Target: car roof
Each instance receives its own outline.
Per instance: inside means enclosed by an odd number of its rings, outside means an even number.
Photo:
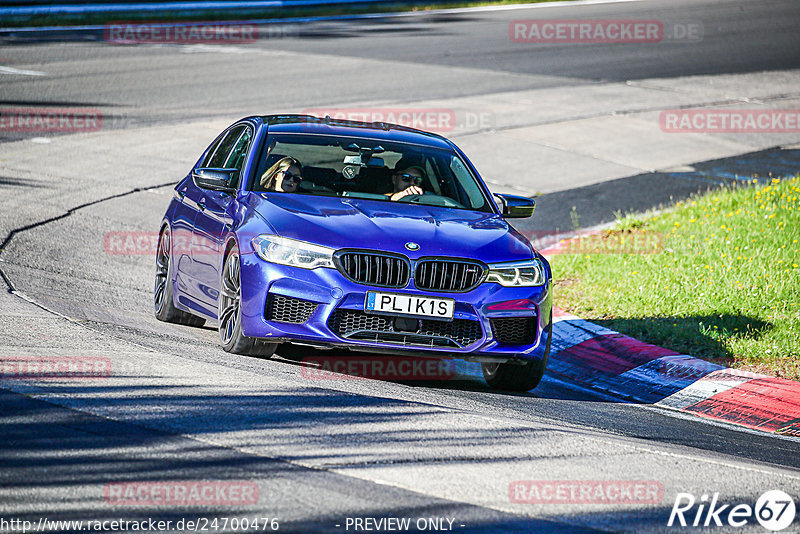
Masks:
[[[328,135],[365,138],[409,143],[452,150],[453,146],[447,139],[439,135],[395,124],[380,122],[364,122],[327,118],[321,118],[308,115],[267,115],[259,118],[268,125],[270,133],[286,133]]]

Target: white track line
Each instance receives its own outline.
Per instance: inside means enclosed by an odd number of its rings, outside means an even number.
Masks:
[[[0,74],[12,74],[16,75],[37,76],[44,76],[48,75],[45,72],[30,70],[17,69],[12,67],[4,66],[0,65]]]

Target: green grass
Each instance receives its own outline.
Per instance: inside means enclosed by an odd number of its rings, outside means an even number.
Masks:
[[[406,12],[414,12],[441,9],[529,3],[543,3],[557,0],[514,0],[474,1],[464,0],[448,1],[444,0],[434,3],[403,2],[380,4],[343,4],[297,7],[270,8],[192,11],[108,13],[41,15],[8,16],[0,23],[0,27],[22,27],[84,25],[100,25],[113,22],[140,22],[153,21],[166,22],[189,21],[215,21],[259,19],[277,19],[301,17],[311,17]]]
[[[644,341],[736,368],[792,379],[800,379],[800,176],[758,185],[755,180],[746,187],[725,188],[694,197],[658,215],[623,218],[616,228],[592,239],[586,239],[568,253],[556,256],[552,262],[555,279],[555,304],[575,314]],[[639,253],[613,253],[619,250],[630,252],[633,245]]]

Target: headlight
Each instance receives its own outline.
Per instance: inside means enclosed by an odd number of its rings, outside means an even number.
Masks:
[[[271,235],[260,235],[252,239],[253,248],[260,258],[269,262],[308,269],[313,269],[319,267],[334,267],[332,256],[334,249],[297,240]]]
[[[495,282],[503,286],[510,287],[523,287],[540,286],[544,284],[546,280],[544,265],[537,259],[518,262],[513,262],[493,264],[489,265],[489,272],[485,282]]]

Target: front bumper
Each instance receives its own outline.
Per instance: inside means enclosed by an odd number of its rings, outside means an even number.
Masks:
[[[403,289],[389,289],[359,284],[349,280],[336,269],[320,268],[309,270],[270,263],[263,260],[254,253],[243,253],[241,257],[242,333],[247,336],[275,342],[291,341],[326,347],[337,347],[410,356],[435,356],[480,361],[536,360],[544,357],[550,331],[552,304],[551,280],[541,287],[507,288],[494,283],[483,283],[471,291],[462,293],[422,291],[415,288],[413,280]],[[343,335],[341,317],[363,317],[365,295],[370,290],[450,298],[455,299],[454,325],[441,325],[442,321],[424,320],[418,332],[402,331],[385,333],[368,339],[366,334]],[[268,299],[276,296],[312,302],[308,318],[302,324],[267,319]],[[512,344],[504,341],[496,334],[498,319],[525,318],[532,329],[528,344]],[[461,332],[464,325],[469,326],[470,336],[454,335],[452,342],[446,342],[450,332],[457,330]],[[393,322],[394,318],[383,316],[377,323]]]

